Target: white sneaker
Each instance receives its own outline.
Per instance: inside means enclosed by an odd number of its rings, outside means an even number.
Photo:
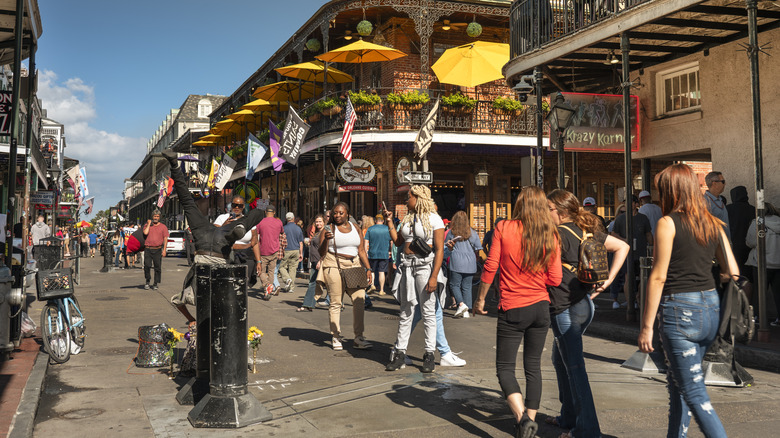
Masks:
[[[332,347],[334,351],[339,351],[343,350],[343,347],[340,339],[335,337],[333,337],[332,340]]]
[[[612,309],[619,309],[621,306],[619,302],[615,301],[613,301],[612,305]]]
[[[467,312],[466,310],[462,315],[462,318],[470,318],[470,312],[467,308]]]
[[[454,317],[460,317],[464,314],[463,313],[468,311],[468,307],[464,304],[466,303],[461,303],[458,307],[454,315]]]
[[[466,365],[466,361],[460,358],[453,353],[450,352],[445,355],[441,356],[440,365],[442,366],[461,367]]]
[[[356,337],[353,341],[353,347],[357,349],[369,349],[373,347],[373,345],[362,336],[358,336],[360,337]]]

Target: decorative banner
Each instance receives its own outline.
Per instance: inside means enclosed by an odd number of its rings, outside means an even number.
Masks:
[[[68,181],[71,185],[75,193],[77,190],[77,186],[81,187],[80,186],[80,176],[78,166],[74,166],[69,169],[65,172],[68,178]]]
[[[273,122],[269,120],[269,139],[271,154],[271,158],[274,171],[281,171],[285,160],[279,157],[281,139],[282,139],[283,132],[277,128]]]
[[[563,93],[566,103],[575,109],[572,125],[564,133],[565,141],[564,150],[577,151],[608,152],[624,152],[624,142],[623,95],[617,95],[578,93],[568,93]],[[635,152],[639,151],[640,139],[639,112],[639,97],[631,95],[630,100],[631,150]],[[550,144],[553,148],[557,143],[557,133],[550,130]]]
[[[215,175],[215,186],[217,190],[222,190],[229,181],[237,162],[230,157],[225,153],[222,158],[222,161]]]
[[[89,195],[88,185],[87,184],[87,178],[86,171],[85,167],[81,167],[80,169],[79,167],[79,173],[81,177],[81,181],[80,181],[82,189],[82,193],[83,197],[85,197]]]
[[[11,124],[12,116],[12,91],[0,91],[0,135],[10,135]]]
[[[292,164],[296,166],[300,155],[302,146],[306,135],[310,128],[310,125],[306,124],[299,116],[291,106],[290,106],[286,123],[283,132],[281,145],[279,153],[280,157]]]
[[[94,197],[92,197],[88,199],[84,202],[88,205],[87,206],[85,213],[88,215],[91,214],[93,207],[93,205]]]
[[[256,168],[260,163],[267,152],[268,152],[269,148],[260,142],[255,136],[250,133],[247,139],[248,146],[247,151],[246,180],[250,181],[253,177]]]
[[[206,186],[209,188],[213,188],[215,184],[215,176],[218,169],[219,165],[215,158],[212,158],[211,168],[207,179]]]
[[[433,134],[437,119],[437,115],[439,107],[439,100],[438,98],[427,116],[418,133],[414,143],[414,151],[418,164],[424,160],[432,144]]]

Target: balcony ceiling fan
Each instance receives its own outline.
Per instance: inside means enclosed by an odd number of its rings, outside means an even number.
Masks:
[[[441,22],[436,23],[436,28],[441,30],[448,31],[452,29],[459,30],[466,27],[469,23],[462,22],[454,23],[446,19]]]

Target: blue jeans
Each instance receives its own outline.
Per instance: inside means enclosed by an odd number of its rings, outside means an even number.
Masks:
[[[450,275],[448,279],[451,285],[452,292],[457,303],[465,303],[468,308],[471,309],[473,305],[472,294],[473,278],[474,274],[467,274],[450,271]]]
[[[697,292],[679,293],[662,297],[660,308],[660,333],[663,347],[668,365],[667,382],[670,399],[668,437],[686,437],[692,414],[706,437],[727,437],[726,433],[718,417],[711,404],[704,381],[703,371],[701,366],[704,355],[716,336],[719,323],[719,297],[715,290]]]
[[[442,357],[451,351],[446,338],[443,326],[443,313],[441,304],[437,298],[435,305],[436,331],[436,348]],[[412,332],[418,323],[422,318],[420,306],[415,306],[415,309],[412,324]]]
[[[316,292],[316,278],[318,273],[317,269],[312,268],[310,271],[310,276],[307,290],[303,302],[302,307],[314,308],[316,304],[314,297]]]
[[[559,395],[559,399],[562,405],[561,412],[558,422],[562,428],[571,429],[572,436],[577,438],[600,437],[601,433],[583,356],[583,343],[582,336],[593,319],[594,307],[590,297],[586,297],[559,314],[551,316],[551,325],[555,338],[552,360],[557,376]]]
[[[120,262],[120,258],[122,254],[122,248],[120,247],[115,246],[113,248],[115,256],[114,264],[117,268],[119,266]]]

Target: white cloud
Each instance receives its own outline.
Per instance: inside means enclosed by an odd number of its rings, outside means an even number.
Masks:
[[[44,70],[39,73],[38,95],[49,118],[65,125],[66,144],[65,155],[80,160],[82,166],[86,166],[90,195],[96,197],[93,214],[117,203],[121,198],[121,193],[124,187],[124,178],[130,177],[145,155],[147,139],[141,138],[126,137],[95,128],[92,123],[97,115],[95,104],[95,88],[86,84],[79,78],[70,78],[61,82],[54,71]]]

